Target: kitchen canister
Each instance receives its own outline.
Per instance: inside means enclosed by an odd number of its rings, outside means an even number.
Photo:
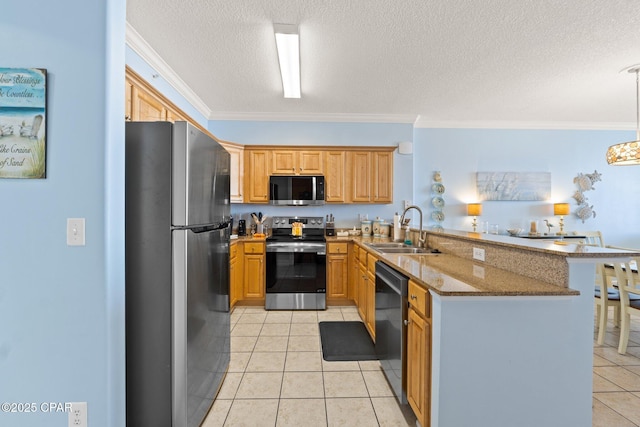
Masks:
[[[390,224],[388,223],[384,223],[384,222],[380,224],[380,236],[383,237],[389,237],[390,231]]]
[[[363,220],[365,221],[361,221],[361,226],[362,236],[365,237],[371,236],[371,230],[372,232],[371,225],[372,225],[370,220]]]
[[[372,229],[374,237],[380,237],[381,235],[381,225],[383,221],[383,220],[378,217],[376,219],[372,221]]]

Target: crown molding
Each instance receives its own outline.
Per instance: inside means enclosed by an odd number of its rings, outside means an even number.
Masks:
[[[444,129],[448,128],[473,129],[518,129],[541,130],[635,130],[635,124],[622,122],[560,122],[518,121],[435,121],[419,118],[414,123],[414,128],[440,128]]]
[[[133,50],[146,62],[188,102],[206,118],[211,114],[211,110],[202,100],[178,75],[141,36],[127,21],[126,26],[126,44]]]
[[[209,116],[209,120],[266,121],[314,122],[340,122],[363,123],[387,123],[414,124],[418,116],[416,115],[397,115],[391,114],[387,115],[369,114],[352,114],[330,113],[254,113],[229,112],[212,112]]]

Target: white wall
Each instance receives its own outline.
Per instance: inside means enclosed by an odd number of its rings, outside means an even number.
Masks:
[[[434,170],[440,170],[446,190],[444,196],[446,204],[444,211],[446,218],[443,224],[445,228],[471,230],[471,218],[466,216],[466,203],[478,201],[475,185],[475,173],[479,171],[535,171],[551,173],[551,200],[538,202],[518,202],[496,201],[483,202],[483,214],[478,220],[499,224],[502,230],[514,226],[524,226],[529,219],[547,219],[557,227],[558,218],[553,216],[552,203],[557,202],[569,202],[573,213],[578,205],[571,196],[577,188],[572,179],[579,173],[592,173],[595,169],[602,174],[602,181],[595,183],[595,190],[585,192],[597,215],[584,223],[572,213],[565,220],[565,230],[599,230],[603,232],[606,244],[619,246],[640,248],[640,189],[638,185],[640,166],[615,167],[607,165],[604,154],[610,144],[636,139],[632,131],[453,129],[414,129],[414,153],[416,165],[414,175],[414,198],[425,211],[431,211],[431,176]]]

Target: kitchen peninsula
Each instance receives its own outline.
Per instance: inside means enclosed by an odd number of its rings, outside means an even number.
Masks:
[[[427,232],[428,247],[442,251],[437,255],[405,255],[376,253],[378,259],[395,268],[428,291],[430,332],[426,332],[427,371],[422,377],[431,378],[425,389],[427,418],[433,426],[591,426],[592,411],[593,298],[596,262],[623,261],[636,253],[558,241],[533,241],[511,237],[453,231],[440,233]],[[474,253],[483,257],[484,261],[474,260]],[[358,243],[367,247],[365,238]]]

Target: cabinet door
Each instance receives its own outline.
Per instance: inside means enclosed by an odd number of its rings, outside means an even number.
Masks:
[[[162,102],[150,94],[136,87],[133,92],[132,114],[134,121],[162,121],[166,120],[166,109]]]
[[[367,275],[366,266],[361,263],[360,262],[359,267],[358,275],[359,273],[358,282],[358,311],[362,320],[366,325],[366,295],[367,297],[366,289]]]
[[[407,399],[417,418],[422,426],[427,427],[430,425],[429,397],[430,377],[431,373],[429,348],[430,338],[430,325],[427,321],[420,317],[414,309],[410,308],[408,312],[409,323],[407,330]]]
[[[230,156],[230,203],[243,203],[243,179],[244,173],[243,169],[244,163],[244,148],[222,142],[221,143]]]
[[[127,79],[125,81],[125,121],[132,121],[132,102],[133,86],[132,82]]]
[[[301,175],[322,175],[324,172],[323,163],[323,152],[319,151],[302,151],[298,153],[298,168],[297,173]]]
[[[372,170],[373,182],[373,202],[378,203],[393,203],[393,152],[377,152],[373,154]]]
[[[237,286],[238,272],[237,267],[238,269],[237,257],[235,257],[230,260],[230,270],[229,274],[230,278],[230,284],[229,288],[230,292],[230,308],[233,308],[239,299],[242,298],[242,294],[237,293],[238,289]]]
[[[351,159],[350,166],[351,188],[351,201],[356,202],[370,202],[371,186],[371,152],[357,152],[355,151],[350,153]]]
[[[264,277],[264,267],[263,254],[258,255],[245,255],[244,260],[244,299],[259,299],[264,298],[265,292]]]
[[[346,203],[345,186],[345,163],[346,153],[343,151],[330,151],[325,154],[325,200],[328,203]]]
[[[291,175],[297,175],[298,173],[297,162],[298,152],[294,151],[284,150],[273,150],[271,153],[272,165],[271,172],[272,174]]]
[[[173,123],[177,121],[188,121],[186,118],[176,111],[167,108],[166,113],[166,120],[171,122]]]
[[[367,272],[366,291],[366,311],[365,320],[367,329],[368,329],[372,339],[375,343],[375,275],[369,271]]]
[[[328,270],[327,275],[328,279],[327,288],[327,299],[344,299],[348,298],[348,260],[346,252],[345,254],[332,254],[327,257]]]
[[[269,152],[266,150],[245,150],[245,168],[247,172],[247,178],[245,181],[245,202],[252,203],[267,203],[269,199]]]
[[[350,298],[352,298],[357,308],[358,302],[359,297],[358,293],[359,279],[359,263],[358,254],[359,248],[357,244],[352,244],[350,250],[350,269],[349,284]]]

